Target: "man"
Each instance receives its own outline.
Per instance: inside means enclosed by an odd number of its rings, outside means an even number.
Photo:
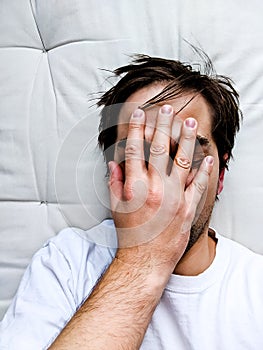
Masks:
[[[110,170],[109,187],[113,220],[107,220],[87,232],[67,229],[52,239],[36,254],[23,279],[17,294],[1,325],[0,349],[85,349],[154,349],[263,349],[262,323],[263,291],[262,273],[263,258],[243,247],[215,233],[209,226],[210,217],[217,196],[223,188],[224,171],[231,156],[235,135],[239,128],[238,96],[227,77],[205,75],[180,62],[139,55],[132,64],[118,69],[114,73],[123,76],[117,84],[102,96],[99,105],[103,105],[99,141],[103,149]],[[112,238],[110,247],[104,247],[91,242],[92,236],[95,241],[97,234]],[[118,248],[113,246],[117,238]]]

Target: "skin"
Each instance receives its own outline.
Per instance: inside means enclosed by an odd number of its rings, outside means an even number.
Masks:
[[[213,172],[210,175],[208,190],[204,193],[202,201],[199,205],[198,211],[202,210],[191,229],[190,240],[186,248],[187,253],[183,254],[182,258],[176,267],[174,273],[185,275],[196,275],[204,271],[207,267],[207,259],[213,260],[215,249],[215,243],[209,239],[208,232],[208,225],[215,201],[216,194],[219,194],[223,188],[224,170],[219,176],[219,164],[217,148],[211,134],[211,114],[210,107],[202,96],[190,93],[171,101],[166,101],[146,110],[144,136],[145,140],[151,144],[155,130],[158,111],[163,104],[170,104],[173,108],[173,116],[171,130],[165,132],[171,136],[170,144],[174,144],[174,140],[178,141],[183,123],[186,119],[194,116],[198,125],[196,129],[198,135],[209,141],[209,144],[202,146],[198,143],[196,145],[194,158],[199,166],[199,159],[209,155],[213,156],[214,160]],[[125,156],[123,149],[118,146],[120,140],[127,140],[130,116],[135,109],[159,93],[163,89],[164,85],[160,84],[153,84],[152,86],[141,89],[130,96],[127,100],[120,112],[117,137],[115,149],[115,160],[118,165]],[[190,185],[198,169],[194,168],[188,174],[186,181],[186,186]],[[175,112],[179,110],[193,98],[193,100],[177,114]],[[145,215],[142,215],[143,220],[145,221]],[[135,174],[139,169],[134,169]],[[198,258],[199,264],[195,264]],[[120,164],[122,168],[124,164]]]
[[[205,270],[211,263],[215,254],[215,242],[208,238],[208,223],[219,185],[219,173],[217,149],[211,137],[211,124],[209,107],[201,96],[197,96],[189,105],[176,116],[174,112],[189,98],[190,94],[179,99],[165,102],[166,106],[158,106],[155,112],[134,110],[140,105],[156,94],[163,86],[153,85],[132,94],[120,113],[117,142],[127,138],[125,153],[125,178],[123,174],[123,168],[119,164],[120,154],[116,147],[115,161],[109,163],[110,173],[109,186],[113,219],[115,223],[120,246],[112,263],[93,291],[91,295],[74,316],[49,349],[89,349],[130,350],[139,349],[152,316],[170,276],[173,272],[188,275],[195,275]],[[176,135],[180,137],[179,145],[176,156],[193,159],[197,133],[209,140],[209,147],[205,148],[206,156],[198,168],[191,170],[182,168],[175,162],[170,161],[169,153]],[[190,238],[192,223],[204,227],[195,244],[185,253]],[[152,143],[151,154],[147,168],[144,159],[144,138]]]

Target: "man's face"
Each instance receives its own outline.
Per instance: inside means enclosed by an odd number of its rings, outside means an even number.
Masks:
[[[146,109],[145,142],[146,146],[151,143],[153,135],[158,111],[163,104],[169,104],[173,106],[175,114],[171,135],[171,150],[176,149],[176,145],[180,137],[180,129],[183,122],[187,117],[193,117],[198,121],[197,138],[193,159],[192,166],[185,185],[189,186],[195,175],[204,157],[211,154],[214,158],[214,164],[212,172],[210,176],[208,188],[200,204],[196,219],[192,225],[190,239],[186,251],[188,251],[201,235],[207,229],[218,189],[219,173],[219,164],[218,153],[216,145],[212,138],[211,129],[211,115],[210,108],[206,101],[201,95],[197,95],[193,93],[188,93],[177,98],[157,104]],[[159,93],[165,86],[161,84],[155,84],[141,89],[132,94],[126,101],[120,111],[117,133],[117,138],[115,146],[114,160],[121,165],[125,174],[125,143],[128,133],[128,125],[131,114],[134,110]],[[170,154],[174,153],[170,151]]]

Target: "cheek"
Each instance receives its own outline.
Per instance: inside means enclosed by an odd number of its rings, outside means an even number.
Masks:
[[[218,187],[218,177],[217,173],[218,173],[216,169],[213,169],[213,170],[209,178],[208,189],[212,196],[216,195]],[[191,170],[187,178],[185,187],[187,187],[191,184],[197,173],[199,169],[195,168],[196,169],[191,169]]]
[[[209,190],[208,195],[211,200],[214,201],[217,195],[218,190],[219,170],[217,166],[216,165],[218,164],[214,164],[214,167],[212,172],[209,178]]]

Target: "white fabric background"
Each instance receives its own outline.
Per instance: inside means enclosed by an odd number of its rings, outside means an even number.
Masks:
[[[113,69],[128,62],[128,54],[142,53],[192,62],[199,60],[183,39],[203,48],[212,60],[218,73],[228,75],[233,79],[240,94],[244,120],[234,151],[235,159],[226,175],[225,188],[214,214],[213,223],[220,233],[242,243],[256,251],[262,253],[261,224],[263,201],[262,153],[263,145],[263,77],[262,72],[263,56],[262,23],[263,3],[259,0],[213,0],[59,0],[0,0],[0,211],[0,319],[15,292],[20,279],[34,252],[50,237],[66,226],[76,226],[86,229],[109,215],[104,165],[96,141],[99,116],[94,106],[97,93],[110,87],[112,83],[107,72],[101,69]]]

